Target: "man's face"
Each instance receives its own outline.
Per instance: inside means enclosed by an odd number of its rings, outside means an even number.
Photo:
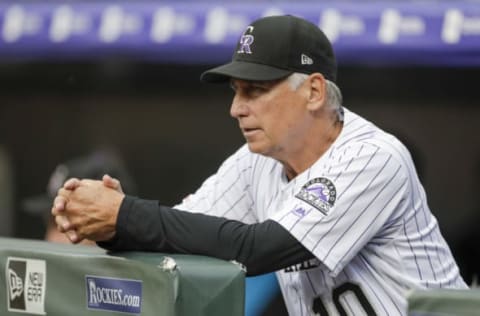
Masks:
[[[297,150],[306,134],[307,105],[308,97],[303,83],[297,90],[292,89],[287,80],[257,82],[232,79],[231,84],[235,94],[232,103],[230,112],[231,116],[237,119],[241,130],[248,144],[250,151],[280,160],[287,159],[289,154]]]

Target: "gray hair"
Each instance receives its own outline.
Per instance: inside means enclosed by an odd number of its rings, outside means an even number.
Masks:
[[[336,112],[337,116],[340,121],[344,121],[344,112],[342,108],[342,95],[340,90],[336,84],[330,80],[326,80],[327,105],[332,108],[332,110]],[[309,75],[302,73],[294,73],[287,77],[287,80],[293,90],[298,89],[303,82],[307,79]]]

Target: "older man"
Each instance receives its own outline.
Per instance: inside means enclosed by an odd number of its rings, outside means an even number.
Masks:
[[[237,45],[232,62],[205,72],[201,78],[205,82],[229,82],[235,92],[230,113],[238,122],[247,143],[220,166],[217,173],[208,178],[199,189],[174,208],[163,206],[157,201],[146,200],[123,194],[118,182],[106,176],[104,182],[88,180],[70,179],[59,192],[52,210],[61,231],[66,232],[75,243],[85,238],[96,240],[102,247],[115,250],[144,250],[208,255],[242,263],[251,275],[276,271],[289,313],[293,315],[406,315],[405,293],[411,288],[466,288],[453,257],[427,204],[425,193],[419,181],[409,152],[397,139],[358,115],[342,107],[340,91],[336,85],[336,62],[330,42],[316,26],[302,19],[291,16],[276,16],[259,19],[246,28]]]

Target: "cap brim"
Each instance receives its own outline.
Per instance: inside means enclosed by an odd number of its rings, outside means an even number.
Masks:
[[[233,61],[229,63],[209,70],[203,73],[200,78],[201,81],[212,83],[223,83],[228,81],[232,78],[253,81],[267,81],[280,79],[290,75],[293,71],[273,67],[266,65],[248,62],[238,61]]]
[[[49,197],[46,195],[39,195],[41,196],[36,196],[25,199],[22,203],[22,207],[24,210],[26,212],[33,215],[42,215],[42,216],[47,213],[49,213],[52,207],[53,199]]]

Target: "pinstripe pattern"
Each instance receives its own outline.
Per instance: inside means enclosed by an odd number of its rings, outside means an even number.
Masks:
[[[308,169],[291,181],[287,182],[280,163],[272,159],[250,153],[247,146],[242,147],[224,162],[216,174],[206,180],[198,190],[175,207],[182,209],[212,214],[251,223],[273,219],[290,231],[318,259],[318,263],[306,270],[299,265],[277,274],[286,303],[290,315],[314,315],[313,302],[321,303],[330,315],[339,315],[339,306],[352,315],[362,315],[362,304],[355,291],[361,291],[376,315],[406,315],[405,292],[412,288],[466,287],[448,247],[439,230],[438,224],[428,207],[424,190],[418,179],[409,153],[398,140],[352,112],[345,110],[345,120],[342,132],[326,153]],[[336,188],[336,200],[325,215],[309,203],[295,197],[309,181],[320,178],[328,179]]]
[[[346,235],[348,231],[351,231],[361,217],[368,209],[378,197],[380,195],[381,191],[379,191],[372,199],[365,209],[364,208],[356,218],[338,238],[335,242],[329,249],[326,254],[325,260],[326,259],[327,259],[336,245],[340,243],[340,239],[343,238],[348,238],[348,236]],[[354,241],[351,247],[351,249],[356,249],[355,244],[363,239],[361,238],[354,240]],[[362,232],[360,233],[360,237],[361,237],[367,233],[368,233],[369,229],[370,228],[364,228]],[[319,240],[315,245],[313,251],[320,244]],[[342,259],[348,255],[348,253],[346,253],[340,258],[340,262]],[[383,190],[391,181],[388,181],[382,189]],[[378,212],[382,212],[386,208],[383,208]],[[372,220],[375,221],[380,217],[377,217]],[[394,177],[397,174],[395,173]]]

